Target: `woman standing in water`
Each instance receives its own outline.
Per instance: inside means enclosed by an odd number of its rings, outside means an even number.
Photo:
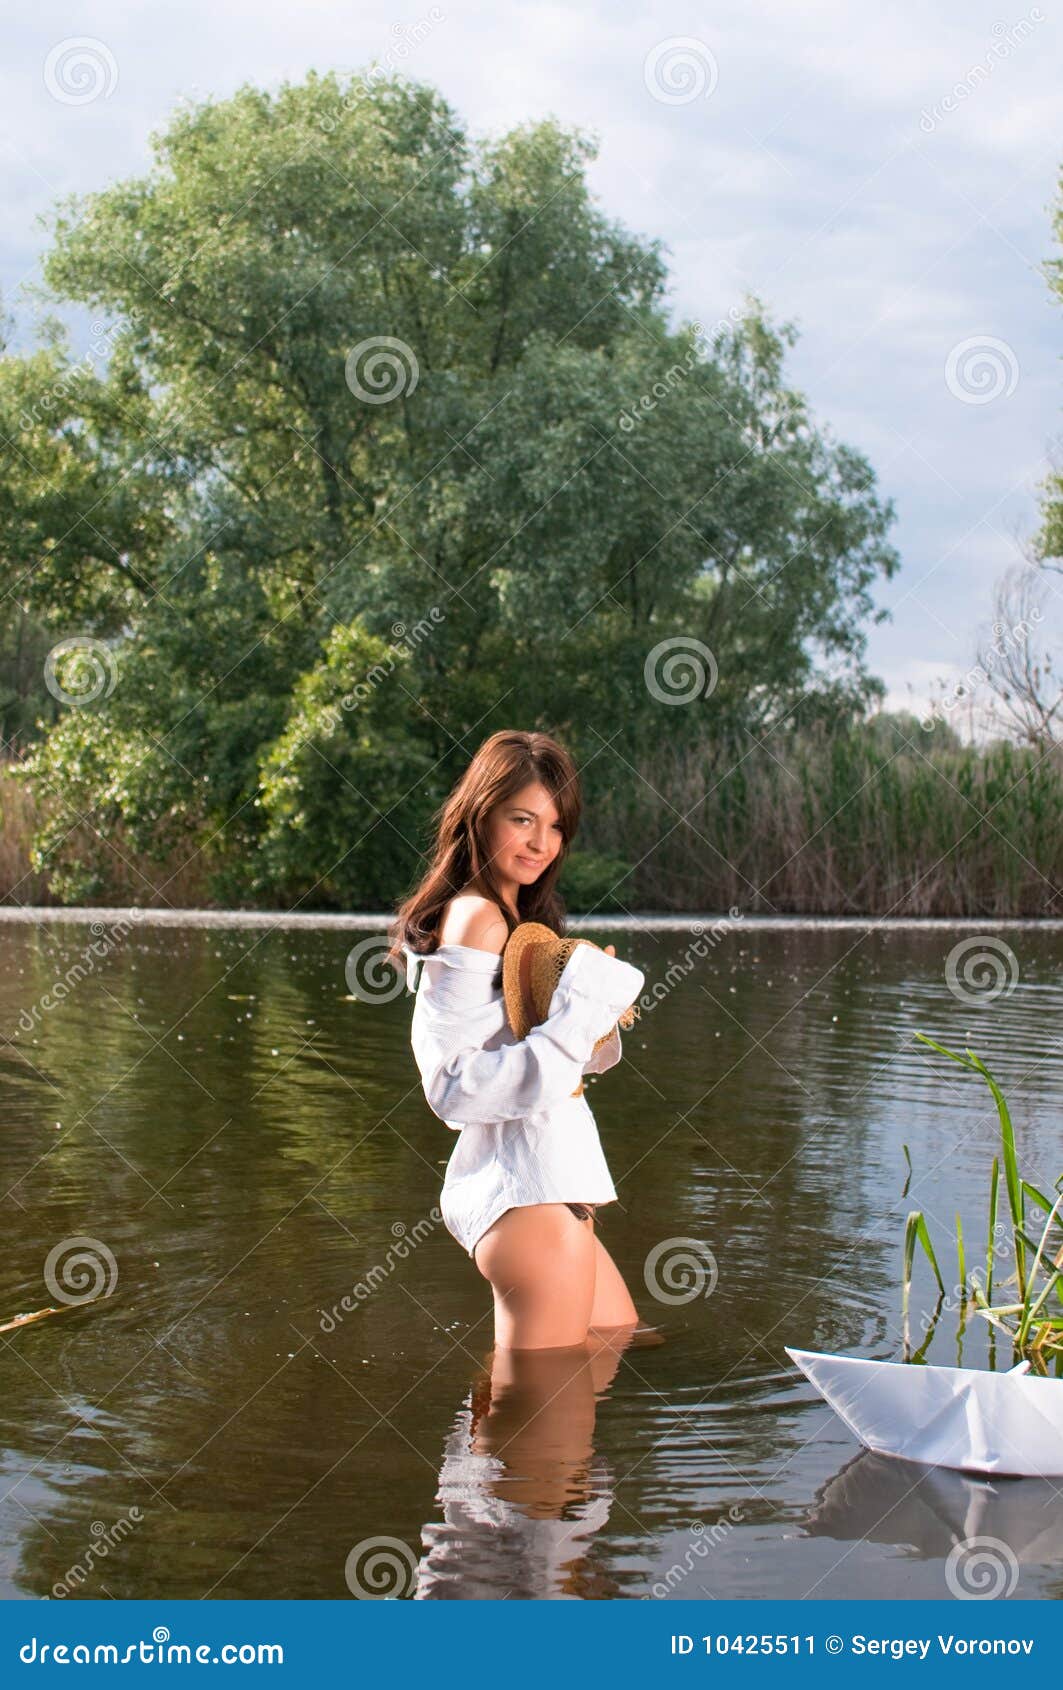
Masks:
[[[485,741],[441,809],[436,842],[428,872],[397,912],[391,952],[417,996],[410,1033],[428,1104],[460,1136],[448,1163],[440,1205],[445,1224],[493,1287],[496,1346],[509,1349],[543,1349],[584,1344],[593,1332],[636,1328],[639,1318],[624,1280],[594,1230],[594,1210],[617,1197],[582,1083],[583,1074],[603,1072],[621,1059],[618,1016],[636,1001],[645,979],[641,971],[615,957],[614,948],[576,944],[561,971],[544,1020],[518,1040],[507,1022],[502,989],[502,952],[518,924],[531,920],[563,935],[565,911],[555,883],[580,819],[578,771],[563,748],[545,734],[502,730]]]

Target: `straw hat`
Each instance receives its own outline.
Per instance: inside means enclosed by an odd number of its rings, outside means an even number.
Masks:
[[[512,931],[503,950],[503,995],[506,1018],[518,1039],[524,1039],[532,1027],[547,1019],[549,1005],[562,973],[576,946],[586,944],[600,950],[592,941],[577,937],[561,938],[543,923],[524,920]],[[631,1028],[639,1010],[632,1005],[620,1015],[617,1026]],[[595,1052],[612,1037],[615,1027],[594,1042]],[[572,1096],[579,1096],[584,1089],[582,1078]]]

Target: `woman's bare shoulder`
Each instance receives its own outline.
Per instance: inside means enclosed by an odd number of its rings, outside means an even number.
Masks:
[[[509,931],[505,918],[494,901],[478,893],[459,893],[450,900],[444,911],[439,931],[439,944],[458,944],[500,955],[507,940]]]

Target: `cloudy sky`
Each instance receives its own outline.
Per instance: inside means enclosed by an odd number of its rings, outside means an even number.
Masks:
[[[968,0],[874,8],[831,0],[725,0],[717,5],[516,4],[513,0],[362,0],[356,7],[329,0],[185,0],[147,5],[42,1],[7,20],[2,113],[4,247],[0,283],[22,347],[33,338],[33,311],[16,290],[33,277],[45,236],[34,220],[62,194],[93,189],[148,168],[150,135],[181,96],[224,95],[246,80],[268,87],[315,69],[355,70],[379,61],[437,86],[477,135],[548,114],[597,134],[601,149],[590,179],[605,209],[635,232],[668,244],[674,315],[712,325],[753,290],[802,333],[790,371],[834,434],[865,451],[897,509],[902,572],[877,595],[893,619],[870,633],[870,665],[888,683],[890,705],[919,704],[938,676],[953,679],[972,663],[978,634],[992,621],[992,586],[1036,525],[1038,486],[1059,448],[1063,312],[1046,287],[1044,264],[1058,257],[1051,224],[1063,151],[1058,90],[1063,83],[1063,22],[1048,4],[1003,6]],[[111,89],[81,104],[50,92],[60,49],[82,37],[103,45]],[[1054,613],[1063,605],[1063,576],[1052,585]]]

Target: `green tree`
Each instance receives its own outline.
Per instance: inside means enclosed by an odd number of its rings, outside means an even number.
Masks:
[[[0,544],[28,612],[56,634],[109,640],[119,683],[91,703],[66,708],[24,770],[49,805],[37,846],[72,896],[106,880],[106,853],[89,861],[69,806],[103,832],[129,819],[138,849],[170,854],[181,837],[211,860],[218,897],[302,897],[333,906],[382,902],[409,882],[434,807],[482,736],[502,725],[543,726],[565,736],[586,765],[591,792],[661,740],[719,741],[786,715],[855,714],[882,693],[863,663],[873,581],[897,567],[887,536],[892,517],[866,461],[819,429],[783,374],[791,330],[773,327],[755,300],[736,329],[709,338],[666,321],[663,253],[604,217],[586,186],[594,142],[549,120],[476,146],[438,92],[395,78],[366,84],[313,74],[272,94],[253,88],[176,113],[154,140],[154,170],[56,208],[44,278],[53,301],[86,304],[106,325],[106,357],[75,364],[58,330],[37,354],[0,361],[0,417],[9,446],[0,478]],[[712,654],[696,706],[677,711],[661,696],[665,641]],[[356,711],[336,702],[375,674]]]

